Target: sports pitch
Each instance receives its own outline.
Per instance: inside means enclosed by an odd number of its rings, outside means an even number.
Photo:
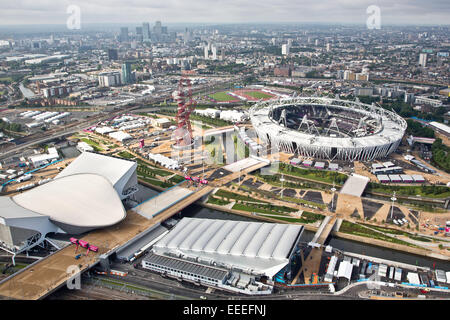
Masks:
[[[237,98],[230,95],[225,92],[216,92],[218,93],[210,94],[209,97],[217,101],[233,101],[238,100]]]
[[[244,94],[257,99],[268,99],[273,97],[272,95],[259,91],[244,91],[243,94]]]

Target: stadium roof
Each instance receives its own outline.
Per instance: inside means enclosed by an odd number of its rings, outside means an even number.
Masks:
[[[359,103],[326,98],[306,97],[297,97],[293,99],[285,99],[273,101],[262,102],[258,104],[250,110],[252,125],[255,129],[259,129],[270,136],[279,136],[279,139],[296,141],[297,144],[321,147],[356,148],[366,148],[389,144],[401,139],[406,129],[406,121],[396,114],[389,111],[383,110],[382,121],[383,125],[382,130],[373,134],[361,137],[338,137],[318,136],[283,127],[269,117],[271,110],[301,103],[307,103],[310,105],[323,105],[330,106],[339,103],[348,103],[346,107],[361,113],[361,117],[366,116],[374,116],[374,110],[366,109],[366,105]],[[378,106],[376,110],[382,110]],[[313,140],[310,139],[314,136]]]
[[[303,230],[302,226],[298,225],[235,221],[210,219],[183,218],[168,234],[153,246],[156,253],[168,253],[197,258],[201,260],[214,262],[219,266],[230,268],[237,268],[249,273],[262,274],[272,277],[289,262],[290,255]]]
[[[89,229],[108,226],[119,222],[125,218],[126,214],[120,199],[116,191],[108,180],[100,175],[92,174],[77,174],[55,179],[45,184],[12,197],[12,201],[16,204],[14,211],[9,211],[9,214],[27,214],[32,218],[30,211],[36,214],[47,216],[56,224],[60,223],[62,229],[73,227]],[[3,204],[8,202],[2,199]]]

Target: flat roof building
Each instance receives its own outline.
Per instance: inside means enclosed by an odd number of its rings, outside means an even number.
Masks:
[[[400,176],[401,175],[397,175],[393,174],[395,175],[389,175],[389,180],[390,178],[391,182],[402,182],[402,180]]]
[[[387,175],[377,175],[377,179],[382,183],[386,183],[390,182],[389,176]]]
[[[310,167],[313,165],[313,161],[311,160],[306,160],[301,163],[305,166]]]
[[[414,182],[420,182],[418,183],[425,182],[425,180],[423,176],[421,175],[412,175],[412,180],[413,178]]]
[[[315,168],[320,169],[324,169],[325,167],[325,162],[316,162],[314,166]]]
[[[330,163],[328,167],[329,170],[337,171],[339,167],[337,163]]]

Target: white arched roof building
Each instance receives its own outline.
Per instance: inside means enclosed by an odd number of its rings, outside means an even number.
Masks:
[[[86,152],[83,153],[56,177],[49,182],[10,197],[6,196],[0,197],[0,247],[14,254],[28,249],[44,241],[47,234],[53,232],[58,233],[80,234],[94,229],[107,227],[118,223],[126,217],[126,212],[122,202],[132,191],[137,190],[136,162]]]
[[[153,246],[154,252],[158,254],[173,255],[188,259],[193,258],[197,261],[231,269],[239,269],[248,274],[261,275],[272,277],[288,264],[303,231],[303,225],[268,223],[192,218],[183,218],[171,231]]]

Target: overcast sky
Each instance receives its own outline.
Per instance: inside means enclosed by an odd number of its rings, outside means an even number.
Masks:
[[[449,24],[450,10],[450,0],[0,0],[0,24],[5,25],[16,24],[65,24],[69,14],[65,13],[69,5],[78,5],[81,10],[81,23],[139,23],[147,21],[153,24],[156,20],[172,23],[239,23],[284,22],[307,23],[313,22],[328,23],[350,23],[365,24],[368,16],[366,10],[369,5],[377,5],[381,11],[381,24]]]

